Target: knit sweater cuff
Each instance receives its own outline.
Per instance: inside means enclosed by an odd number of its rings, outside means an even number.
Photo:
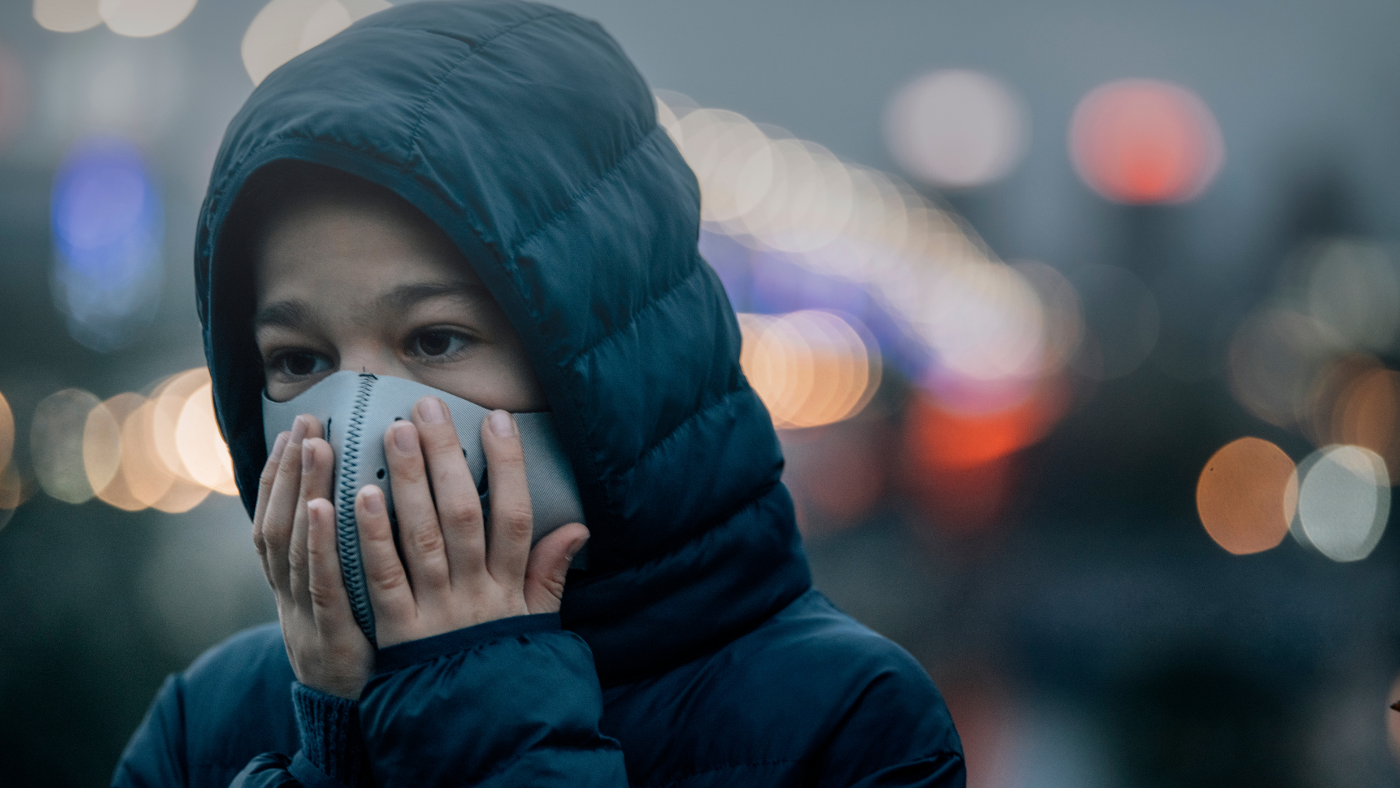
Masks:
[[[308,762],[333,782],[351,788],[367,788],[372,785],[359,722],[358,704],[354,701],[326,694],[293,681],[292,696],[296,721],[303,755]]]

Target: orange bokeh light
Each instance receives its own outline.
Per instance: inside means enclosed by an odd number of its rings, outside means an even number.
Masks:
[[[1299,484],[1295,465],[1282,450],[1269,441],[1246,436],[1229,443],[1214,454],[1202,470],[1196,492],[1198,512],[1206,531],[1224,550],[1239,555],[1259,552],[1277,546],[1287,533],[1296,510]]]
[[[1195,198],[1207,187],[1224,162],[1224,143],[1219,127],[1208,107],[1191,90],[1163,81],[1134,79],[1106,83],[1086,94],[1074,112],[1070,130],[1070,151],[1074,166],[1085,183],[1105,197],[1122,203],[1139,204],[1182,202]]]
[[[1332,429],[1333,442],[1364,447],[1374,452],[1384,460],[1392,486],[1400,481],[1400,371],[1376,368],[1362,373],[1350,382],[1339,397],[1333,410]]]
[[[1006,409],[983,413],[967,413],[947,408],[930,395],[920,394],[911,402],[908,412],[908,429],[912,445],[920,465],[935,468],[969,468],[1004,457],[1039,441],[1065,413],[1071,399],[1068,383],[1062,376],[1042,382],[1027,398]]]

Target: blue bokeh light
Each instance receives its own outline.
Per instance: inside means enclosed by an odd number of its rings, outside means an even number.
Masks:
[[[163,274],[162,255],[164,220],[161,201],[139,152],[129,143],[116,137],[86,139],[71,150],[56,175],[51,202],[51,221],[55,254],[53,284],[56,303],[69,319],[70,332],[80,343],[100,351],[111,351],[129,343],[152,316],[159,297]]]

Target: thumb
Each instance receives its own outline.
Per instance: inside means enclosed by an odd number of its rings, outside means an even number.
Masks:
[[[539,541],[531,551],[528,562],[524,584],[525,600],[529,614],[550,613],[556,612],[560,609],[568,568],[573,558],[589,538],[589,530],[582,523],[571,523],[557,529]]]

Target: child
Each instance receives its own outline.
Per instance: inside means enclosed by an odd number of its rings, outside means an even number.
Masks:
[[[840,613],[811,587],[770,418],[739,370],[739,329],[718,278],[699,256],[697,182],[656,120],[651,93],[614,42],[594,24],[549,7],[517,2],[406,4],[371,16],[268,76],[228,128],[201,218],[196,254],[198,297],[218,410],[281,622],[237,635],[167,681],[116,769],[114,785],[963,786],[961,747],[943,702],[922,668],[899,648]],[[262,396],[282,402],[343,369],[412,380],[494,410],[480,425],[490,478],[491,512],[483,516],[454,428],[437,397],[425,397],[383,436],[400,532],[396,551],[382,494],[370,484],[353,499],[378,641],[373,646],[356,625],[340,577],[328,495],[335,462],[319,421],[305,415],[268,450],[263,437]],[[587,524],[564,524],[530,547],[531,511],[513,412],[550,410],[577,482]],[[587,568],[568,569],[586,539]]]

